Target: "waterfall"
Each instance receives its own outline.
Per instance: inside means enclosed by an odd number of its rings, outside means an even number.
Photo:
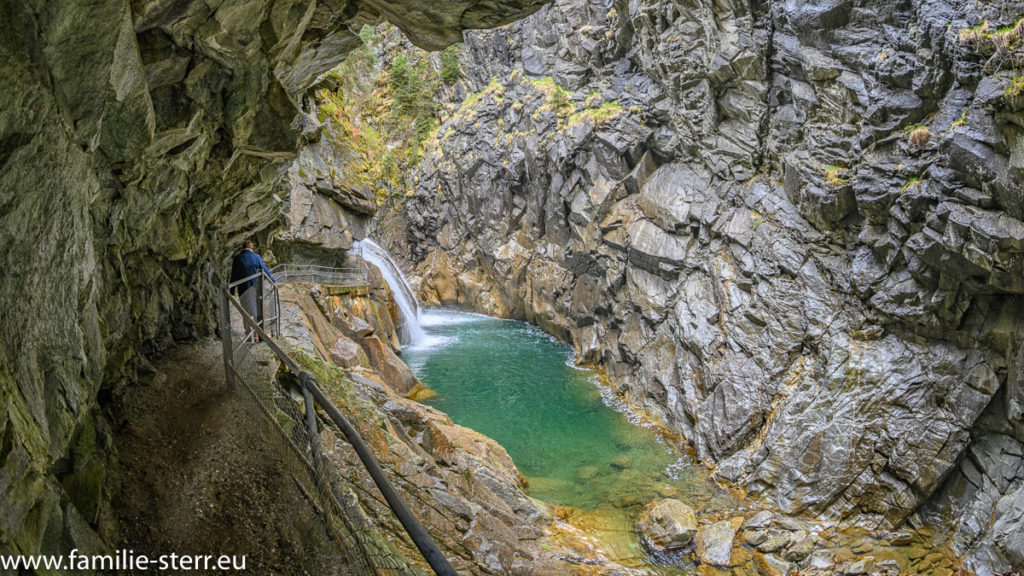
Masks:
[[[385,249],[371,239],[367,238],[354,243],[353,250],[361,256],[364,260],[378,268],[391,290],[402,314],[403,324],[400,334],[403,344],[420,345],[426,342],[427,336],[422,327],[419,316],[419,306],[414,294],[401,271]]]

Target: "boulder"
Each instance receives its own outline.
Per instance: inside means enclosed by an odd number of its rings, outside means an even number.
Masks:
[[[405,363],[392,351],[391,347],[384,343],[376,335],[370,335],[362,338],[362,346],[366,352],[372,366],[394,390],[400,394],[407,394],[418,386],[420,382]]]
[[[697,531],[696,518],[692,508],[676,499],[665,499],[650,503],[641,512],[636,522],[636,528],[648,545],[657,551],[684,548],[691,544]]]
[[[360,347],[352,340],[343,336],[339,336],[332,346],[327,350],[331,361],[344,368],[352,367],[360,364]]]
[[[733,545],[736,534],[736,529],[730,520],[723,520],[713,524],[702,526],[697,532],[697,555],[700,563],[718,566],[730,566],[731,562]]]

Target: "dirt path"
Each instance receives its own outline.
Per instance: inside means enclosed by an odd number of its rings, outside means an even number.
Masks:
[[[339,550],[333,548],[327,530],[283,463],[280,440],[273,442],[272,431],[253,413],[254,405],[242,392],[227,391],[218,340],[178,347],[155,361],[156,373],[129,389],[122,398],[124,419],[115,434],[121,463],[121,492],[114,502],[121,526],[122,548],[154,554],[246,554],[248,574],[333,574],[345,563]],[[268,374],[276,365],[267,360]]]

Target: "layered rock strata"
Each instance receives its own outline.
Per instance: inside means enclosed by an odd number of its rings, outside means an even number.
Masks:
[[[416,268],[423,300],[525,319],[574,344],[580,361],[601,365],[623,397],[686,436],[720,479],[743,486],[788,513],[840,518],[878,529],[899,526],[928,504],[938,522],[955,527],[957,549],[972,556],[971,568],[985,573],[1021,563],[1017,527],[1021,481],[1020,342],[1024,263],[1022,99],[1013,92],[1016,73],[960,30],[983,23],[1013,24],[1021,6],[1000,9],[958,2],[917,2],[880,6],[849,1],[693,4],[648,0],[557,2],[512,27],[468,35],[461,54],[466,90],[473,93],[439,129],[431,152],[411,177],[418,189],[402,214],[387,216],[379,228]]]

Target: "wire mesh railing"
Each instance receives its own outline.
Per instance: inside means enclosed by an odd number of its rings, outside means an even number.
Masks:
[[[228,284],[228,291],[237,295],[242,305],[260,326],[276,337],[280,332],[280,300],[277,282],[264,271],[260,271],[254,274],[232,282]],[[237,318],[232,328],[241,330],[243,334],[239,342],[251,342],[258,339],[257,335],[252,328],[247,329],[241,318]]]
[[[350,443],[386,501],[436,574],[446,576],[457,574],[426,532],[402,501],[358,433],[323,393],[314,378],[303,370],[281,347],[271,334],[250,314],[239,298],[226,289],[222,294],[222,335],[225,357],[225,369],[229,385],[243,389],[253,402],[253,413],[287,445],[285,464],[313,505],[323,516],[333,538],[340,540],[346,566],[340,567],[338,573],[372,576],[409,576],[422,573],[395,554],[372,530],[359,510],[356,498],[352,492],[341,489],[344,484],[319,445],[320,415],[317,410],[317,404]],[[287,369],[273,373],[267,366],[281,364]],[[254,335],[267,345],[256,344]]]
[[[296,264],[287,263],[279,265],[272,269],[272,273],[279,283],[295,282],[325,284],[339,286],[363,286],[368,285],[369,273],[367,268],[347,267],[339,268],[314,265]]]

